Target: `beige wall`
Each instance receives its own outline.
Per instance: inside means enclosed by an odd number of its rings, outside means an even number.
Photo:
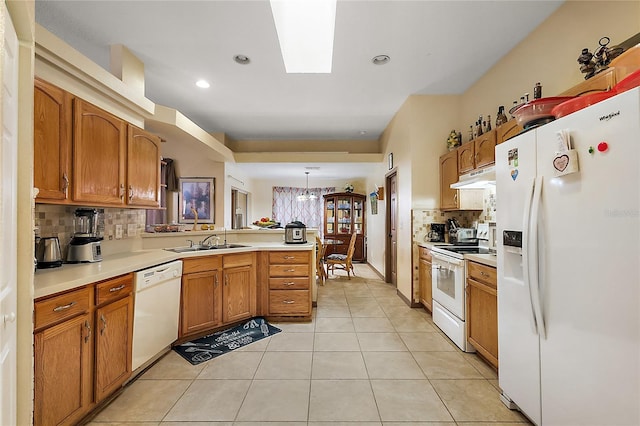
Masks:
[[[597,48],[599,39],[604,36],[610,37],[612,46],[621,43],[640,31],[640,1],[567,1],[562,6],[510,52],[506,55],[470,88],[462,96],[460,119],[457,126],[463,133],[463,141],[467,140],[469,126],[477,120],[478,116],[490,114],[494,123],[499,104],[504,105],[508,111],[514,101],[527,92],[533,97],[533,88],[536,82],[541,82],[543,89],[543,97],[554,96],[583,81],[577,61],[582,49],[586,47],[592,52]]]

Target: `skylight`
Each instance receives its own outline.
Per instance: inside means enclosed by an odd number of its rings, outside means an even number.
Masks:
[[[270,0],[271,8],[287,73],[331,73],[336,10],[336,0]]]

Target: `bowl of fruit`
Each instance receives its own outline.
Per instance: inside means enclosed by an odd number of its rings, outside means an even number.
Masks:
[[[257,221],[253,222],[253,224],[262,228],[266,228],[270,227],[277,226],[278,223],[267,217],[262,217]]]

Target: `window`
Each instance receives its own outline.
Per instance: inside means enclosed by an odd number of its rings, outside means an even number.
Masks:
[[[273,187],[272,212],[273,218],[283,226],[292,221],[299,221],[305,224],[309,228],[314,228],[318,229],[318,233],[322,238],[323,226],[323,221],[324,203],[323,195],[335,192],[335,187],[315,188],[309,188],[309,192],[317,195],[318,199],[305,201],[298,201],[297,196],[303,194],[307,188],[287,187]]]

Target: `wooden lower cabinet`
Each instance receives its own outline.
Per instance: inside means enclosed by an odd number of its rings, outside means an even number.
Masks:
[[[73,425],[88,412],[93,401],[92,382],[92,353],[93,340],[90,314],[88,312],[34,334],[35,387],[34,402],[34,426],[55,425]]]
[[[97,309],[95,316],[96,331],[95,336],[96,341],[95,354],[95,393],[96,401],[100,401],[121,386],[131,375],[133,321],[133,299],[129,294],[128,296],[106,305]]]
[[[421,304],[432,313],[432,262],[431,251],[428,249],[423,247],[419,247],[419,299]]]
[[[182,275],[182,283],[181,318],[180,336],[185,336],[199,331],[211,329],[219,326],[222,322],[222,315],[220,303],[222,296],[220,281],[220,277],[221,271],[217,270]]]
[[[311,282],[313,270],[311,252],[307,251],[269,252],[268,273],[268,302],[267,311],[269,316],[284,317],[300,317],[306,320],[311,320],[312,305]]]
[[[496,268],[467,260],[467,283],[466,287],[467,319],[467,339],[482,357],[491,364],[494,368],[498,368],[498,331],[497,296],[497,279]]]
[[[229,323],[249,318],[255,313],[255,302],[253,302],[254,307],[252,310],[252,300],[255,300],[255,292],[251,290],[255,285],[255,280],[252,279],[253,266],[243,266],[224,270],[224,283],[222,300],[223,302],[223,323]]]
[[[212,330],[221,326],[243,320],[256,315],[256,286],[255,253],[240,253],[218,256],[212,255],[183,259],[183,268],[180,319],[180,338]]]
[[[99,403],[111,394],[129,379],[131,372],[133,317],[133,274],[128,274],[86,286],[80,289],[35,301],[34,366],[34,425],[39,426],[75,424]]]

